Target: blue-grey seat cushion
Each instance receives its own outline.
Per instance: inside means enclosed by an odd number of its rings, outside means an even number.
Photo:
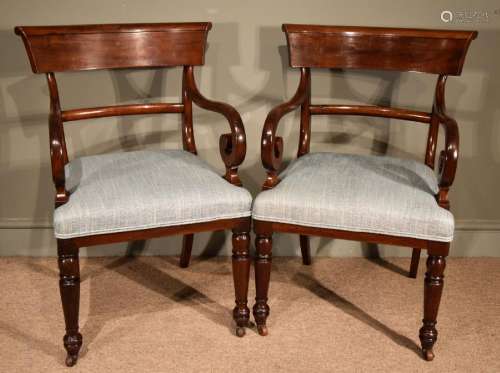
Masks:
[[[292,162],[280,175],[282,181],[273,189],[260,193],[254,201],[252,214],[254,219],[307,226],[361,232],[365,232],[446,242],[452,241],[454,229],[454,219],[451,213],[437,204],[435,196],[439,189],[436,177],[433,171],[424,164],[415,161],[383,156],[368,156],[328,153],[311,153],[303,156]]]
[[[65,238],[178,225],[211,221],[221,219],[251,216],[251,195],[246,189],[231,185],[198,157],[188,152],[179,150],[162,150],[160,151],[140,151],[116,153],[78,158],[66,165],[66,187],[71,193],[69,201],[55,210],[54,217],[54,230],[57,238]]]

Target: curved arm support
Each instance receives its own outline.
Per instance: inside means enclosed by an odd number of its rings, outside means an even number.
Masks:
[[[223,177],[231,183],[237,185],[242,185],[237,173],[238,167],[244,160],[246,153],[246,137],[244,127],[240,116],[236,109],[225,103],[213,101],[206,98],[200,93],[196,85],[193,70],[193,66],[184,66],[185,81],[187,93],[195,104],[204,109],[222,114],[227,120],[231,129],[231,133],[221,135],[219,143],[220,151],[221,156],[226,168],[226,173]]]
[[[459,149],[459,132],[457,122],[446,113],[445,98],[445,87],[447,76],[442,74],[438,80],[433,110],[433,113],[437,118],[439,122],[443,127],[445,132],[445,148],[441,151],[439,161],[439,185],[440,191],[438,197],[438,202],[442,207],[449,208],[448,193],[449,189],[454,181],[457,165]]]
[[[62,115],[59,98],[57,84],[53,73],[46,73],[50,96],[49,130],[50,151],[53,181],[56,189],[55,205],[57,207],[67,202],[69,198],[69,194],[65,188],[65,173],[64,168],[68,160],[64,134]]]
[[[277,185],[279,181],[277,174],[281,166],[283,153],[283,142],[282,138],[276,135],[279,122],[283,116],[298,108],[307,100],[309,83],[310,79],[310,74],[308,68],[301,68],[301,75],[299,85],[295,94],[290,100],[275,107],[268,114],[264,124],[261,141],[261,156],[263,165],[267,170],[268,175],[262,189],[270,189]]]

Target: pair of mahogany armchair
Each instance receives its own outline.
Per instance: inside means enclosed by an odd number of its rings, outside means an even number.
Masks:
[[[202,96],[195,83],[194,66],[202,65],[210,23],[171,23],[167,24],[142,24],[18,27],[14,31],[23,38],[33,72],[46,74],[50,96],[49,132],[52,173],[56,191],[54,229],[57,240],[61,296],[66,327],[64,339],[68,367],[76,363],[82,340],[78,325],[79,303],[79,247],[172,235],[183,235],[180,267],[189,265],[194,234],[203,231],[232,230],[233,255],[232,260],[236,305],[233,311],[237,336],[243,336],[250,317],[247,299],[250,265],[250,231],[252,224],[256,235],[255,275],[256,297],[253,313],[260,335],[267,335],[266,320],[270,312],[267,302],[271,267],[272,237],[274,232],[299,233],[304,264],[311,264],[308,236],[313,235],[413,247],[410,276],[416,277],[421,249],[429,251],[424,289],[424,317],[420,335],[424,358],[432,361],[437,332],[435,326],[443,285],[443,272],[454,229],[453,215],[449,212],[448,191],[454,179],[458,155],[458,126],[446,113],[444,95],[447,75],[460,75],[468,47],[477,32],[303,25],[284,25],[291,67],[300,68],[300,82],[296,93],[289,101],[274,108],[268,115],[263,128],[261,145],[262,161],[268,173],[262,191],[253,202],[250,193],[241,187],[238,170],[246,155],[245,131],[239,113],[228,104],[212,101]],[[438,75],[434,101],[431,113],[377,106],[311,104],[311,68],[328,68],[415,71]],[[351,155],[331,153],[310,153],[311,116],[325,114],[376,116],[424,123],[429,126],[425,163],[389,157]],[[103,69],[174,67],[183,66],[181,102],[137,104],[61,110],[55,72]],[[86,119],[152,113],[178,113],[182,115],[182,150],[136,151],[82,157],[69,162],[64,132],[64,123]],[[226,173],[221,177],[197,157],[193,125],[193,103],[205,109],[222,114],[228,121],[230,132],[220,137],[220,152]],[[296,159],[283,171],[281,166],[284,140],[276,135],[279,121],[286,114],[297,108],[301,109],[299,146]],[[444,127],[445,147],[440,153],[438,177],[434,172],[439,125]]]

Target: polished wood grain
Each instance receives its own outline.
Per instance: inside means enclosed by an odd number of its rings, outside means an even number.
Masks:
[[[283,116],[300,107],[301,111],[297,157],[309,153],[311,133],[311,115],[354,115],[391,118],[421,123],[429,126],[427,144],[425,152],[425,164],[434,170],[440,125],[444,130],[444,147],[439,156],[439,192],[435,195],[438,205],[449,210],[448,192],[454,180],[457,166],[459,144],[458,125],[446,112],[445,99],[445,86],[448,75],[459,75],[462,70],[466,54],[471,42],[477,35],[476,31],[427,30],[365,27],[299,25],[284,24],[283,29],[286,34],[290,65],[300,69],[300,80],[297,90],[291,99],[273,108],[266,117],[262,133],[261,146],[262,163],[267,172],[262,190],[274,188],[280,181],[278,175],[282,168],[284,144],[283,138],[277,135],[279,123]],[[272,248],[272,237],[275,232],[284,232],[298,234],[304,264],[310,264],[309,236],[319,236],[408,247],[413,249],[409,277],[416,277],[421,250],[427,250],[429,255],[425,280],[423,328],[419,331],[423,355],[426,360],[434,359],[433,347],[437,338],[436,321],[442,290],[445,259],[449,252],[450,243],[430,241],[416,238],[312,227],[253,219],[253,223],[256,236],[256,301],[253,311],[260,335],[268,334],[266,321],[269,314],[268,295],[271,268]],[[429,113],[407,109],[369,105],[318,105],[311,103],[311,68],[369,69],[425,72],[438,75],[432,109]]]
[[[443,207],[449,209],[448,192],[454,180],[457,168],[459,145],[459,135],[457,121],[447,114],[444,95],[447,76],[440,76],[437,84],[433,115],[435,115],[439,124],[443,126],[445,134],[445,143],[444,150],[440,151],[439,168],[439,189],[438,202]]]
[[[367,105],[310,105],[309,108],[311,115],[330,115],[334,114],[343,115],[355,115],[362,116],[381,117],[425,123],[430,123],[431,118],[431,114],[423,112],[405,109]]]
[[[165,23],[148,25],[142,24],[89,25],[61,26],[46,26],[16,27],[15,32],[22,37],[29,54],[31,66],[34,73],[117,68],[150,67],[158,67],[192,65],[203,65],[207,34],[211,27],[211,23]]]
[[[266,118],[263,129],[261,143],[261,157],[263,165],[267,170],[267,178],[262,189],[271,189],[279,182],[278,173],[281,167],[283,154],[283,138],[276,135],[280,120],[285,115],[302,106],[307,98],[310,91],[310,70],[307,68],[300,68],[300,80],[298,88],[293,97],[288,101],[277,106],[270,111]],[[310,129],[306,129],[300,131],[301,137],[299,144],[299,152],[306,155],[305,150],[309,150],[310,140]]]
[[[196,145],[194,134],[193,119],[193,102],[189,93],[187,84],[188,78],[188,69],[184,67],[183,71],[182,86],[182,102],[183,106],[182,119],[183,126],[182,127],[182,135],[183,149],[196,155],[197,154]]]
[[[354,232],[343,230],[325,228],[311,227],[303,225],[290,224],[270,221],[265,221],[254,219],[253,224],[254,231],[270,230],[272,232],[279,232],[311,236],[316,236],[358,241],[408,247],[421,247],[426,248],[428,245],[428,241],[421,239],[407,237],[403,237],[380,234],[361,232]]]
[[[46,76],[48,84],[50,97],[49,128],[50,152],[51,157],[52,175],[56,191],[55,202],[55,206],[57,207],[67,202],[69,198],[69,193],[65,187],[65,174],[64,167],[68,162],[68,158],[63,125],[62,114],[57,84],[55,77],[53,73],[47,73]]]
[[[264,336],[268,334],[266,323],[266,321],[270,313],[270,308],[268,304],[268,297],[272,260],[272,233],[264,224],[261,229],[254,227],[254,231],[256,232],[255,244],[256,248],[255,261],[255,274],[256,294],[255,303],[253,307],[253,314],[258,330],[259,334]]]
[[[203,96],[201,92],[199,91],[195,82],[194,71],[192,66],[186,66],[184,70],[185,85],[189,98],[200,107],[210,111],[216,112],[224,116],[228,122],[231,132],[221,135],[219,142],[220,153],[226,168],[225,179],[231,183],[237,185],[242,185],[238,175],[238,166],[243,162],[246,152],[246,136],[241,117],[237,111],[231,106],[225,103],[210,100]]]
[[[232,268],[235,287],[235,306],[233,310],[233,318],[237,324],[236,334],[240,337],[245,336],[245,329],[249,324],[250,314],[250,310],[248,306],[248,291],[251,261],[249,248],[250,244],[250,221],[246,218],[246,223],[233,229],[232,244],[233,244],[232,259]]]
[[[429,255],[426,262],[427,268],[424,283],[424,312],[423,325],[419,332],[419,337],[421,342],[423,355],[426,360],[430,361],[434,359],[433,347],[437,339],[438,333],[435,327],[444,283],[444,271],[446,264],[446,255],[438,254],[432,251],[432,246],[428,247]]]
[[[148,240],[146,239],[156,238],[173,235],[185,235],[210,231],[214,231],[231,230],[242,225],[247,224],[249,218],[245,217],[240,218],[226,219],[221,219],[205,222],[191,224],[187,224],[171,226],[129,231],[78,237],[72,238],[78,247],[85,247],[129,241]]]
[[[310,70],[306,69],[303,73],[301,71],[301,80],[304,79],[305,91],[305,95],[302,99],[300,109],[301,110],[300,117],[300,122],[299,143],[297,153],[297,157],[300,157],[305,154],[309,153],[310,149],[311,125],[311,113],[312,115],[311,106],[311,83]]]
[[[182,141],[184,150],[197,154],[194,133],[192,109],[193,102],[203,108],[220,113],[229,121],[229,131],[221,136],[219,143],[221,156],[226,168],[224,178],[230,183],[240,186],[238,168],[245,158],[246,150],[245,132],[241,118],[237,111],[228,104],[212,101],[203,96],[196,85],[193,66],[203,65],[207,36],[211,23],[196,23],[128,24],[63,26],[40,26],[16,27],[15,32],[22,37],[33,72],[46,74],[50,96],[49,132],[52,173],[55,189],[55,208],[65,204],[71,197],[66,185],[64,167],[69,162],[63,123],[114,116],[174,113],[182,114]],[[66,365],[71,366],[76,363],[82,340],[78,324],[80,282],[79,284],[78,248],[126,241],[141,240],[170,235],[184,235],[180,263],[181,267],[188,267],[195,233],[209,231],[233,230],[233,265],[236,306],[233,313],[237,335],[242,336],[248,323],[250,313],[247,304],[250,259],[248,247],[251,217],[244,217],[191,224],[86,236],[57,240],[60,274],[60,290],[66,326],[64,343],[67,353]],[[181,103],[145,103],[62,110],[55,72],[100,69],[168,67],[179,66],[183,68]]]
[[[79,313],[80,285],[79,256],[79,250],[72,240],[57,240],[58,254],[58,262],[60,274],[60,278],[59,285],[62,302],[64,316],[66,329],[66,333],[63,339],[64,346],[67,351],[66,366],[72,366],[77,363],[78,353],[82,344],[82,336],[79,331],[79,327],[78,323]]]
[[[89,108],[68,110],[62,111],[62,119],[64,122],[98,118],[106,117],[134,115],[172,113],[183,113],[185,107],[180,103],[149,103],[143,104],[120,105],[100,107]]]
[[[415,71],[439,74],[460,75],[467,50],[472,40],[476,38],[478,32],[472,31],[429,30],[364,27],[302,25],[284,24],[283,29],[286,34],[291,67],[339,68],[406,71]]]

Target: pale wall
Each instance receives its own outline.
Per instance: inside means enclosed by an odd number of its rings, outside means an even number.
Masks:
[[[458,173],[451,196],[452,210],[457,220],[457,235],[451,254],[473,256],[499,256],[498,241],[500,234],[500,199],[496,196],[500,179],[499,45],[500,37],[500,6],[493,1],[414,1],[410,2],[378,1],[207,1],[105,1],[3,0],[1,4],[0,25],[0,255],[54,255],[55,247],[50,225],[54,190],[51,183],[47,128],[48,92],[44,77],[32,75],[21,40],[12,33],[14,25],[191,21],[212,21],[214,29],[209,33],[206,66],[196,70],[201,89],[208,97],[232,103],[242,115],[248,136],[248,153],[241,170],[244,185],[256,196],[264,177],[260,159],[260,134],[265,116],[272,106],[291,96],[298,82],[298,73],[288,68],[284,49],[285,39],[280,27],[283,22],[324,24],[477,29],[480,37],[472,43],[461,78],[449,78],[447,100],[448,110],[460,122],[461,150]],[[313,119],[312,150],[385,154],[423,159],[427,126],[389,120],[348,117],[324,118]],[[397,105],[422,110],[430,110],[436,77],[422,74],[317,71],[313,78],[313,100]],[[59,79],[63,108],[69,108],[165,98],[176,99],[180,91],[180,70],[162,71],[132,71],[62,74]],[[68,124],[67,141],[72,156],[148,147],[161,148],[180,148],[180,116],[131,117]],[[219,134],[227,131],[227,125],[219,115],[195,110],[195,134],[200,156],[222,170],[217,148]],[[321,255],[357,255],[369,253],[371,249],[354,242],[315,239],[312,246]],[[489,11],[489,23],[445,24],[439,18],[443,9]],[[202,234],[195,241],[195,253],[216,254],[230,252],[223,234]],[[298,132],[298,115],[290,114],[279,129],[286,140],[285,151],[289,159],[296,151]],[[180,237],[155,240],[145,244],[144,253],[179,254]],[[298,238],[280,234],[275,252],[279,254],[298,253]],[[123,253],[126,244],[92,249],[93,254]],[[381,247],[382,255],[407,255],[410,251]]]

